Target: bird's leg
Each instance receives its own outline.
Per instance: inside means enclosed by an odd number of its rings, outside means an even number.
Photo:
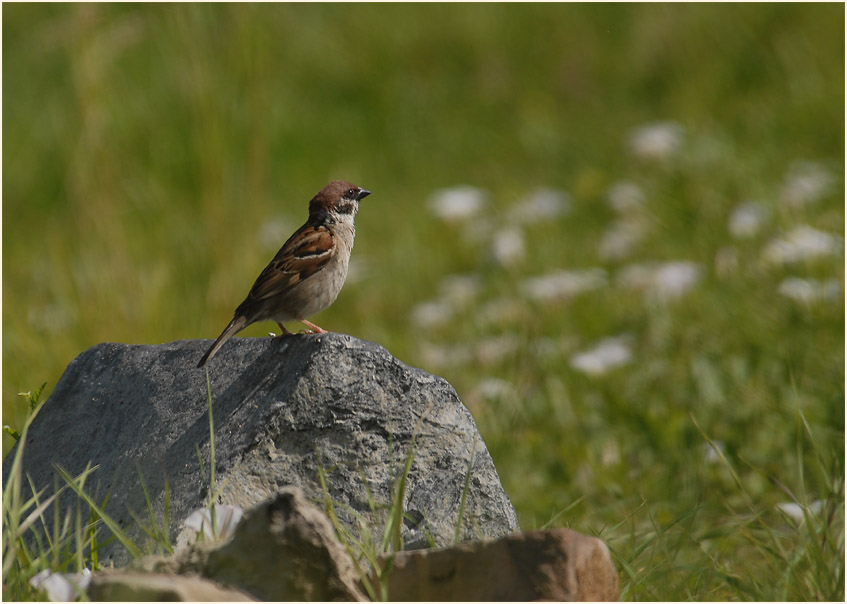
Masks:
[[[311,328],[310,330],[304,330],[300,333],[311,334],[328,333],[324,329],[304,319],[300,319],[301,322]]]
[[[287,329],[281,322],[276,322],[279,327],[282,333],[279,335],[274,338],[277,339],[292,335],[295,335]]]

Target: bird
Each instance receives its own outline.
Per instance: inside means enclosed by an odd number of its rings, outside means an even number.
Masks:
[[[303,333],[327,333],[324,329],[306,320],[311,316],[323,311],[335,301],[346,279],[349,260],[355,237],[354,219],[359,209],[359,202],[372,192],[346,181],[338,180],[329,183],[310,200],[308,218],[305,224],[292,234],[257,278],[246,298],[235,310],[234,317],[198,363],[198,368],[204,366],[227,340],[250,324],[267,320],[276,321],[282,331],[281,336],[293,335],[281,322],[296,320],[310,328]]]

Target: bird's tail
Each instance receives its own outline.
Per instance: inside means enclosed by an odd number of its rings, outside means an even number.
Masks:
[[[198,363],[197,368],[202,367],[221,347],[224,343],[239,331],[247,326],[248,322],[246,316],[239,315],[232,320]]]

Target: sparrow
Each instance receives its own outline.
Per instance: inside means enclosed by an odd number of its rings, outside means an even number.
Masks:
[[[244,301],[235,310],[234,317],[198,363],[198,367],[205,365],[227,340],[249,325],[259,321],[274,320],[282,331],[281,336],[292,335],[283,325],[283,321],[297,320],[309,327],[304,333],[327,333],[323,329],[306,319],[326,309],[335,301],[346,279],[349,260],[355,237],[354,218],[359,208],[359,202],[372,192],[345,181],[332,181],[316,194],[309,203],[309,217],[305,224],[293,233],[258,277]]]

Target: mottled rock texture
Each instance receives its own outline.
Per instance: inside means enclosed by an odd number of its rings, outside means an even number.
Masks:
[[[379,345],[345,335],[328,333],[280,338],[233,338],[202,370],[195,367],[210,341],[181,341],[159,345],[100,344],[84,352],[70,364],[28,432],[23,467],[38,488],[54,489],[57,464],[76,476],[89,464],[98,466],[85,485],[98,502],[109,496],[105,509],[142,548],[146,538],[136,519],[147,524],[149,516],[141,481],[142,476],[158,523],[163,520],[166,482],[169,490],[170,538],[178,544],[182,521],[194,510],[209,503],[210,440],[206,374],[208,368],[214,422],[217,501],[248,508],[272,498],[285,485],[297,485],[313,503],[324,501],[318,477],[321,467],[341,522],[354,529],[361,518],[379,525],[385,518],[371,517],[372,503],[385,510],[414,440],[414,457],[403,498],[407,518],[402,533],[406,549],[453,544],[467,475],[471,473],[459,532],[460,540],[505,536],[518,530],[517,517],[469,411],[446,380],[401,363]],[[123,565],[129,556],[116,541],[100,551],[100,560]],[[74,497],[66,492],[60,500],[63,508],[76,509]],[[104,527],[101,544],[109,532]]]

